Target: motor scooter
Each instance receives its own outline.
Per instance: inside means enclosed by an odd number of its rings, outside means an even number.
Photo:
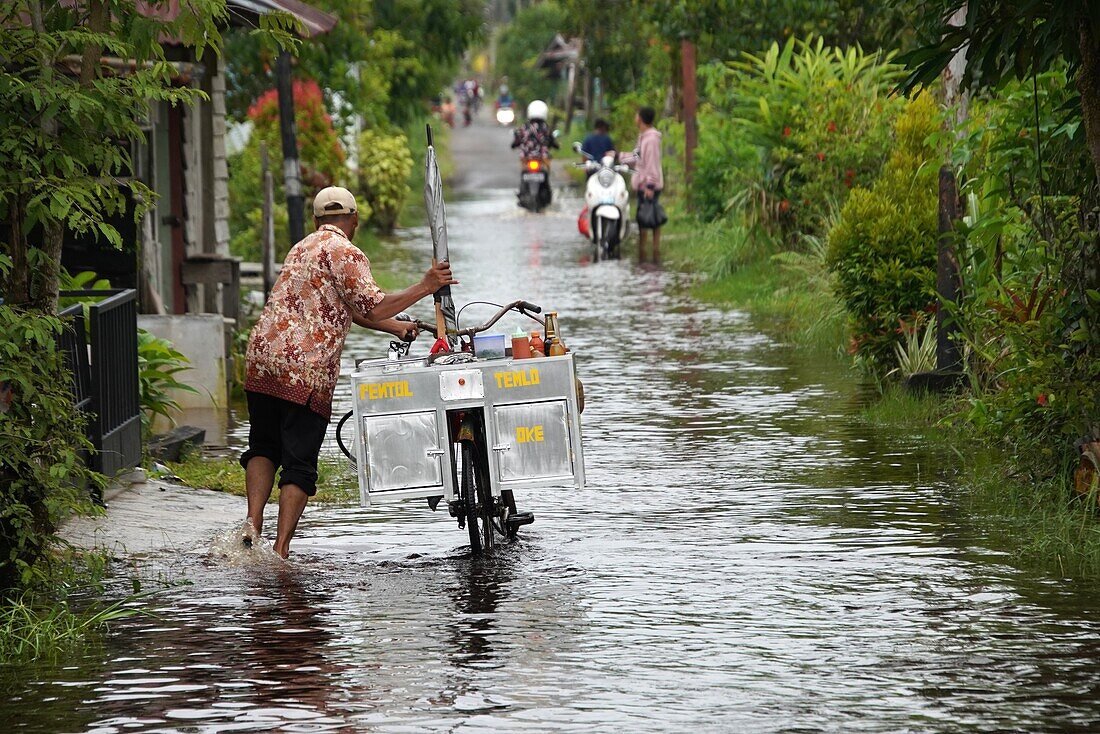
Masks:
[[[587,235],[594,245],[594,261],[619,258],[621,245],[629,233],[629,191],[623,174],[632,171],[628,166],[615,164],[613,155],[606,155],[598,161],[583,151],[580,142],[574,142],[573,149],[587,159],[584,163],[576,165],[584,168],[589,175],[585,190],[585,200],[588,228]]]
[[[507,103],[499,103],[495,115],[496,122],[503,127],[511,127],[515,120],[515,112],[513,103],[509,102]]]
[[[550,179],[550,157],[530,158],[525,156],[522,160],[522,168],[520,186],[517,196],[519,205],[531,212],[538,213],[550,205],[552,198],[552,193]]]

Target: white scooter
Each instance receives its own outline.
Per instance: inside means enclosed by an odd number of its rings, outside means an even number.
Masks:
[[[607,155],[598,161],[582,151],[580,142],[573,144],[573,149],[588,160],[578,165],[585,168],[589,175],[586,185],[585,200],[588,216],[588,236],[595,246],[593,259],[597,261],[604,259],[617,259],[620,255],[620,248],[629,231],[629,192],[623,174],[632,170],[626,165],[615,165],[613,156]]]

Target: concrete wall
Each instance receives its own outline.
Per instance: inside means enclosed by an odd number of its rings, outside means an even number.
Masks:
[[[181,405],[182,414],[175,417],[178,423],[207,427],[206,423],[212,421],[221,425],[223,434],[228,404],[227,369],[225,331],[225,319],[217,314],[198,314],[194,315],[138,315],[138,327],[167,340],[190,360],[191,369],[176,374],[177,380],[195,388],[197,393],[177,391],[171,396]],[[217,430],[215,425],[207,428]]]

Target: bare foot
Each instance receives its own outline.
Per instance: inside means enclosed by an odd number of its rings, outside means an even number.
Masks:
[[[246,548],[252,548],[260,537],[258,532],[250,519],[246,519],[243,524],[240,531],[242,545]]]

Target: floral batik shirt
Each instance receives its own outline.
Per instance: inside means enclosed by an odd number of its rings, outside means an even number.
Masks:
[[[341,352],[352,322],[352,308],[363,315],[372,310],[385,296],[373,279],[368,258],[334,225],[323,225],[290,250],[266,305],[251,332],[246,353],[246,390],[269,395],[302,405],[327,418],[331,416],[331,401],[339,375]]]

